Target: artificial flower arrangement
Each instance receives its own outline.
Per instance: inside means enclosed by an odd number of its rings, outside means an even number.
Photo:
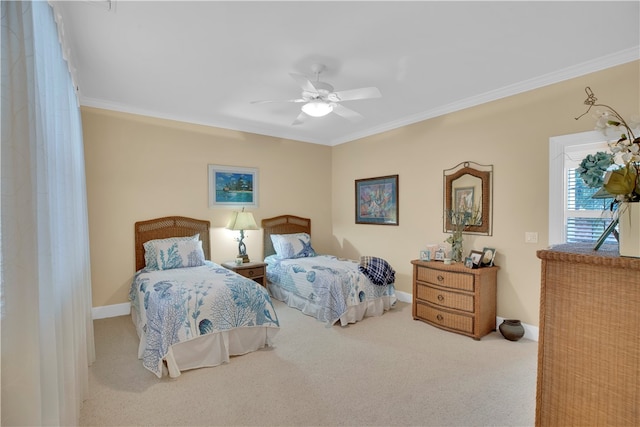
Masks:
[[[451,245],[451,259],[455,261],[462,261],[463,257],[463,232],[470,226],[479,224],[481,220],[481,214],[479,208],[475,207],[472,210],[466,209],[449,210],[445,212],[451,223],[452,228],[450,236],[444,241]]]
[[[586,112],[575,119],[578,120],[589,112],[592,107],[603,107],[604,111],[596,110],[596,129],[600,130],[607,136],[614,132],[618,140],[608,142],[610,152],[598,152],[583,159],[578,169],[579,174],[587,186],[601,189],[597,194],[609,195],[614,198],[614,204],[626,202],[640,202],[640,137],[635,137],[634,130],[640,134],[640,118],[633,118],[627,122],[616,110],[605,104],[598,104],[597,99],[589,87],[585,87],[588,98],[583,103],[589,106]]]

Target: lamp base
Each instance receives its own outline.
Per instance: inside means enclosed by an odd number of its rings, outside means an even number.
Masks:
[[[247,263],[251,261],[250,260],[247,254],[239,254],[235,257],[237,258],[241,258],[243,259],[243,263]]]

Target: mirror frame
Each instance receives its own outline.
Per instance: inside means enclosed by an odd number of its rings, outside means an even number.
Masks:
[[[492,199],[493,177],[493,165],[482,165],[469,161],[461,163],[450,169],[446,169],[443,173],[444,195],[443,199],[444,203],[444,213],[452,210],[453,190],[454,181],[464,175],[468,174],[480,179],[482,183],[482,223],[479,225],[471,225],[465,228],[464,234],[492,235]],[[450,216],[443,214],[443,232],[453,232]]]

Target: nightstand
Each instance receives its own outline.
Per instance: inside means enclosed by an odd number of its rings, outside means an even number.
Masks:
[[[249,278],[266,287],[266,263],[258,262],[251,262],[245,263],[238,265],[232,261],[227,262],[223,262],[222,266],[239,274],[245,277]]]

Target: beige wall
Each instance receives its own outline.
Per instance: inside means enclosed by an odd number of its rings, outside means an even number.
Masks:
[[[584,86],[590,86],[602,102],[610,104],[625,116],[640,112],[640,62],[635,62],[337,146],[329,147],[83,107],[82,112],[85,146],[91,246],[93,307],[125,303],[134,268],[133,222],[168,215],[180,215],[212,220],[212,259],[218,263],[232,258],[238,249],[231,232],[224,229],[230,210],[207,208],[207,163],[259,168],[260,206],[253,211],[257,220],[286,213],[312,217],[314,247],[319,251],[355,258],[363,254],[387,258],[397,271],[397,289],[411,294],[411,261],[427,243],[439,243],[448,236],[442,232],[442,171],[466,160],[494,166],[494,236],[465,236],[465,250],[495,247],[498,252],[498,316],[518,318],[531,325],[538,325],[540,263],[534,252],[547,246],[548,222],[548,137],[593,130],[592,118],[573,119],[584,111]],[[398,173],[400,185],[400,226],[355,225],[354,180]],[[253,231],[246,240],[249,255],[256,260],[262,258],[261,231]],[[539,232],[539,244],[524,244],[524,231]]]
[[[93,306],[97,307],[128,302],[128,291],[134,271],[134,222],[163,216],[180,215],[211,221],[211,256],[213,261],[220,263],[234,258],[237,253],[236,233],[225,229],[232,208],[208,208],[208,164],[258,168],[259,190],[259,207],[251,210],[259,225],[261,219],[288,213],[311,218],[316,250],[328,252],[331,248],[331,147],[285,140],[251,134],[82,107],[89,213]],[[262,231],[246,231],[247,252],[252,260],[262,260]]]
[[[367,255],[381,256],[389,260],[397,271],[396,285],[399,290],[411,293],[412,270],[410,260],[417,258],[426,244],[443,242],[448,235],[442,232],[443,194],[443,171],[465,161],[494,165],[493,214],[493,236],[464,236],[464,251],[493,247],[497,249],[496,263],[499,267],[497,316],[518,319],[532,325],[538,325],[540,264],[535,252],[548,246],[548,147],[549,137],[593,130],[594,120],[588,115],[578,121],[573,119],[584,112],[585,86],[590,86],[600,101],[611,105],[625,116],[640,113],[640,62],[632,63],[521,94],[335,147],[333,151],[332,180],[334,251],[351,258]],[[400,226],[359,225],[354,223],[354,179],[399,174]],[[539,232],[539,244],[524,243],[524,236],[527,231]]]

